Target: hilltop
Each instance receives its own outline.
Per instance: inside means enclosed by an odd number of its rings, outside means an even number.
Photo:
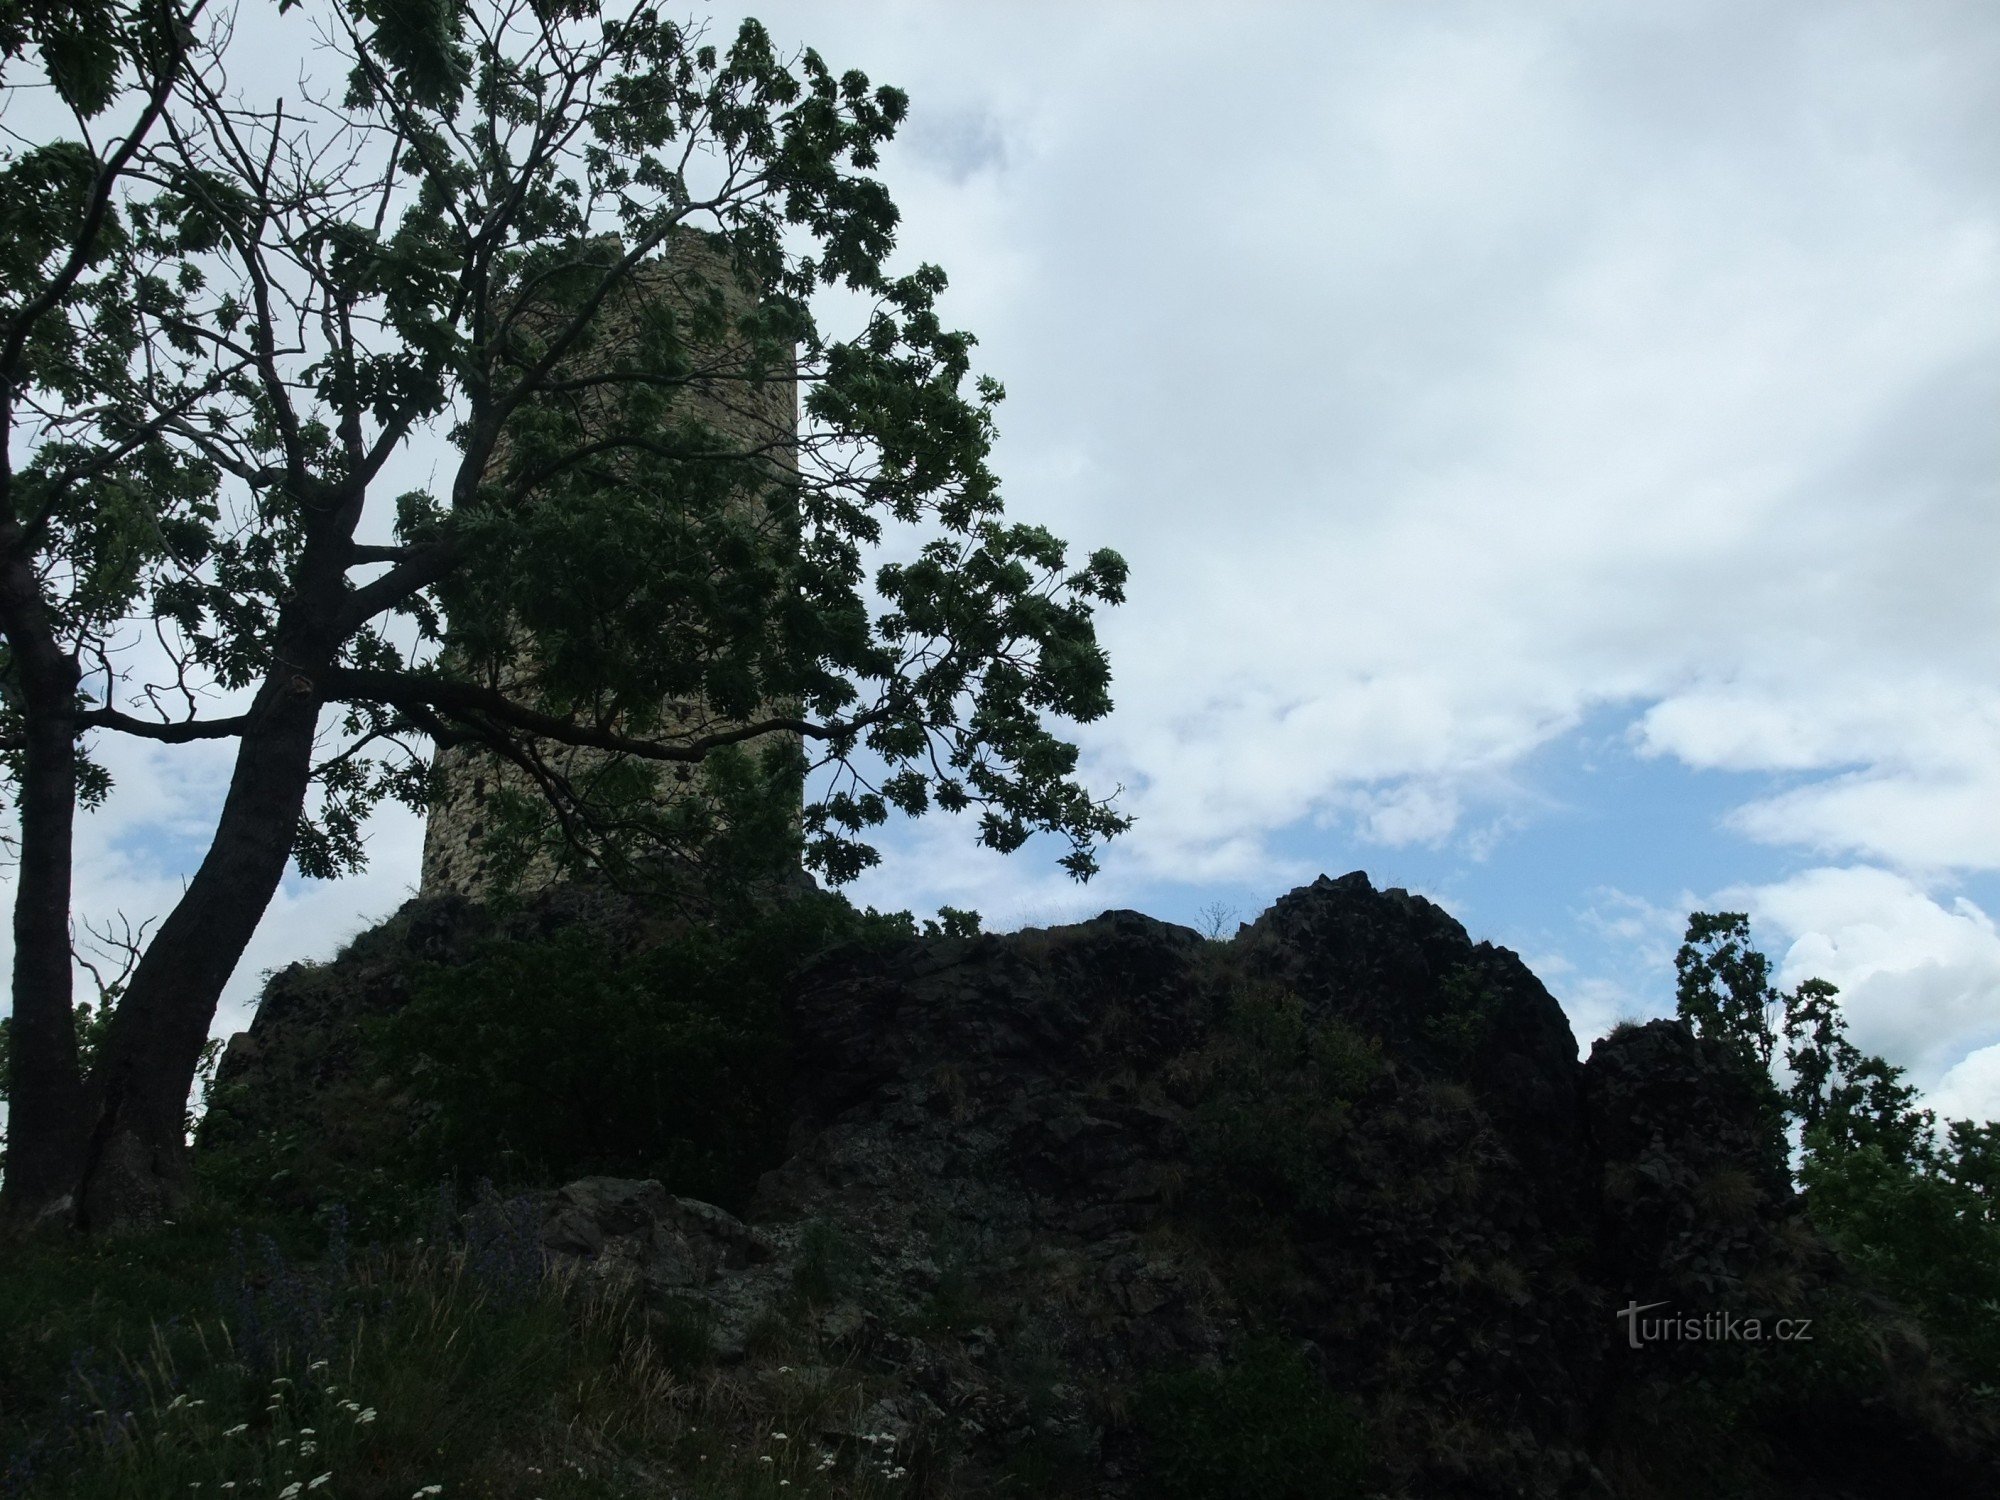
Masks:
[[[502,911],[451,898],[413,903],[331,963],[283,970],[223,1061],[198,1151],[212,1184],[324,1224],[339,1201],[342,1242],[411,1243],[413,1189],[449,1170],[461,1189],[428,1209],[425,1275],[488,1287],[452,1315],[546,1305],[570,1383],[585,1365],[618,1415],[579,1440],[577,1397],[517,1384],[489,1451],[446,1492],[597,1495],[1852,1496],[1995,1493],[1989,1402],[1816,1233],[1772,1145],[1758,1090],[1726,1050],[1669,1020],[1619,1029],[1581,1058],[1563,1010],[1513,952],[1479,942],[1432,902],[1351,875],[1294,890],[1224,943],[1134,912],[1002,935],[918,930],[800,890],[760,917],[753,940],[732,946],[604,893],[572,888]],[[338,1370],[352,1283],[372,1277],[309,1254],[240,1293],[276,1329],[268,1292],[291,1274],[330,1310],[291,1337],[294,1358],[317,1338]],[[380,1484],[335,1469],[341,1495],[386,1495],[409,1471],[378,1457]]]

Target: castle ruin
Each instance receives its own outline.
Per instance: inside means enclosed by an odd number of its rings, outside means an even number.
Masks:
[[[543,795],[528,770],[484,747],[460,744],[441,748],[434,766],[434,795],[426,822],[420,890],[425,895],[456,893],[479,899],[492,895],[502,881],[493,843],[495,794],[508,790],[536,800]],[[690,417],[746,453],[760,453],[780,470],[796,472],[797,388],[789,361],[765,379],[746,370],[746,351],[725,335],[720,349],[683,342],[695,375],[675,398],[676,417]],[[737,280],[726,253],[706,236],[684,230],[610,297],[593,320],[593,341],[578,361],[587,371],[611,370],[637,338],[641,317],[667,307],[684,323],[692,305],[721,291],[729,327],[754,305],[754,295]],[[542,743],[535,748],[548,767],[575,785],[611,760],[609,751]],[[699,701],[667,704],[666,724],[647,736],[659,739],[705,734],[732,727]],[[526,662],[486,663],[483,675],[520,701],[533,702],[539,697]],[[695,783],[686,765],[646,763],[663,800]],[[517,889],[530,890],[550,884],[557,874],[554,859],[541,854],[520,875]],[[761,508],[762,498],[748,489],[731,504]],[[767,737],[759,736],[745,745],[753,753]],[[496,454],[495,468],[504,461],[505,446]]]

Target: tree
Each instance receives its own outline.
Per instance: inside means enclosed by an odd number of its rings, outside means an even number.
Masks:
[[[1873,1146],[1896,1165],[1929,1160],[1934,1156],[1934,1112],[1916,1108],[1917,1089],[1899,1082],[1906,1071],[1879,1056],[1863,1054],[1848,1040],[1835,986],[1816,978],[1803,981],[1784,1005],[1785,1061],[1793,1079],[1785,1094],[1807,1156],[1822,1156]]]
[[[1746,914],[1694,912],[1690,915],[1684,941],[1676,955],[1677,1013],[1699,1036],[1714,1039],[1727,1047],[1757,1095],[1763,1123],[1763,1151],[1770,1170],[1781,1176],[1786,1173],[1785,1100],[1769,1075],[1776,1040],[1772,1022],[1782,1005],[1770,981],[1768,958],[1750,945]]]
[[[149,338],[159,327],[141,314],[135,291],[153,270],[118,208],[186,61],[185,16],[162,4],[126,8],[102,1],[64,6],[9,6],[0,11],[0,67],[12,89],[28,71],[68,115],[68,136],[0,156],[0,412],[7,438],[0,479],[0,758],[16,802],[14,956],[6,1081],[13,1124],[5,1185],[9,1207],[36,1206],[68,1191],[86,1138],[87,1110],[72,993],[70,938],[71,843],[76,807],[102,799],[108,782],[78,743],[103,717],[79,693],[87,662],[109,671],[111,638],[143,594],[143,574],[168,551],[183,512],[213,488],[205,464],[170,443],[165,428],[223,373],[210,362],[190,381],[189,364]],[[186,288],[158,281],[154,311],[172,314]]]
[[[1875,1145],[1897,1162],[1927,1159],[1936,1117],[1915,1107],[1917,1090],[1900,1082],[1905,1070],[1878,1056],[1864,1055],[1848,1040],[1836,986],[1816,977],[1803,980],[1786,996],[1772,984],[1770,959],[1751,944],[1747,914],[1693,912],[1677,959],[1677,1014],[1700,1035],[1721,1040],[1770,1091],[1769,1102],[1777,1129],[1795,1125],[1807,1156]],[[1772,1074],[1780,1036],[1789,1082],[1780,1085]]]
[[[890,813],[978,809],[981,842],[1011,852],[1038,830],[1062,835],[1077,879],[1125,820],[1075,781],[1077,754],[1049,721],[1095,719],[1110,708],[1092,606],[1120,600],[1126,568],[1107,550],[1070,569],[1064,544],[1041,528],[1004,524],[988,457],[998,385],[965,392],[972,339],[940,323],[936,268],[888,274],[897,212],[872,169],[907,107],[903,95],[805,53],[783,60],[754,21],[721,50],[642,5],[614,18],[587,1],[413,6],[332,0],[309,18],[347,69],[342,94],[247,100],[235,91],[225,32],[191,43],[153,139],[136,149],[124,219],[134,254],[170,271],[136,283],[137,360],[163,348],[177,358],[175,395],[143,400],[144,428],[186,472],[118,624],[158,631],[164,677],[105,666],[67,729],[237,741],[235,769],[209,852],[137,963],[84,1090],[87,1137],[77,1149],[17,1091],[13,1134],[66,1169],[7,1192],[18,1210],[63,1188],[86,1228],[158,1211],[182,1173],[182,1105],[221,990],[291,860],[315,876],[358,866],[362,820],[384,795],[424,802],[428,745],[474,744],[516,766],[546,801],[567,856],[625,867],[648,848],[697,858],[731,842],[758,798],[800,783],[809,744],[828,784],[796,830],[809,867],[843,881],[876,859],[864,835]],[[786,449],[703,413],[779,386],[803,392],[804,428]],[[417,434],[440,427],[454,450],[439,491],[384,495],[391,458]],[[647,765],[712,771],[710,799],[652,800]],[[910,561],[864,569],[888,520],[934,532]],[[16,1027],[17,1080],[60,1062]],[[851,337],[825,335],[816,308],[859,308]],[[596,751],[585,778],[549,747]]]
[[[1683,944],[1676,954],[1677,1013],[1698,1035],[1720,1040],[1758,1071],[1769,1067],[1775,1043],[1771,1019],[1781,1003],[1770,982],[1768,958],[1750,945],[1746,914],[1691,912]]]
[[[1796,1127],[1798,1177],[1810,1218],[1843,1255],[1921,1318],[1930,1336],[1953,1355],[1975,1381],[2000,1381],[2000,1123],[1951,1120],[1940,1142],[1934,1112],[1917,1107],[1918,1091],[1903,1082],[1903,1068],[1862,1052],[1848,1039],[1835,985],[1808,977],[1781,999],[1769,982],[1770,961],[1752,946],[1744,913],[1692,913],[1678,961],[1682,1020],[1730,1044],[1747,1066],[1756,1064],[1773,1101],[1771,1147],[1783,1151],[1788,1129]],[[1781,1084],[1767,1072],[1780,1034],[1789,1081]]]

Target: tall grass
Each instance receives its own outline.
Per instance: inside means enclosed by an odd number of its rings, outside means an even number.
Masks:
[[[310,1260],[269,1234],[257,1242],[219,1240],[209,1225],[182,1224],[97,1247],[38,1247],[0,1272],[0,1309],[24,1314],[0,1340],[0,1494],[15,1500],[221,1500],[405,1500],[417,1496],[592,1500],[643,1496],[692,1500],[875,1499],[923,1492],[926,1474],[881,1434],[859,1434],[856,1421],[876,1394],[867,1375],[825,1364],[760,1374],[715,1369],[618,1287],[542,1270],[522,1213],[489,1199],[449,1233],[390,1249],[350,1252],[335,1229]]]

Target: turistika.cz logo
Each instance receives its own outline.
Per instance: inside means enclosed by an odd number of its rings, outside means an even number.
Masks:
[[[1811,1341],[1811,1318],[1786,1318],[1771,1320],[1713,1311],[1699,1316],[1666,1314],[1651,1318],[1641,1315],[1669,1305],[1665,1301],[1641,1304],[1634,1301],[1615,1315],[1626,1322],[1628,1342],[1635,1350],[1647,1342],[1675,1341],[1690,1342],[1704,1341],[1783,1342]]]

